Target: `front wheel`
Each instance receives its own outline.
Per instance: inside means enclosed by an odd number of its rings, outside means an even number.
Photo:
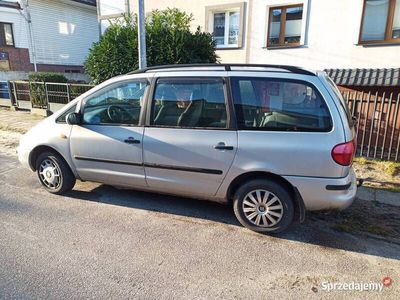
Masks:
[[[39,155],[36,161],[36,168],[38,177],[40,182],[47,191],[54,194],[62,194],[69,191],[75,186],[76,178],[63,158],[57,154],[50,152],[44,152]]]
[[[254,231],[264,233],[276,233],[281,232],[288,228],[292,222],[294,214],[294,209],[292,197],[290,195],[281,185],[273,181],[267,180],[253,180],[245,183],[237,190],[234,196],[233,203],[234,212],[239,222],[245,227]]]

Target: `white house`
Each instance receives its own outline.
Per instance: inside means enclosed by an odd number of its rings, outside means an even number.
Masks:
[[[93,42],[97,41],[99,36],[96,4],[96,0],[20,0],[16,1],[8,0],[0,0],[0,71],[52,71],[70,73],[83,73],[83,63]]]
[[[400,0],[334,0],[253,0],[252,4],[250,21],[248,30],[250,34],[249,43],[249,61],[264,63],[282,63],[299,65],[315,69],[323,69],[338,68],[342,69],[363,68],[387,68],[400,67]],[[278,30],[285,26],[285,32]]]

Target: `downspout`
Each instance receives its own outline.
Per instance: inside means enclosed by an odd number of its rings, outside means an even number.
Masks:
[[[21,14],[27,22],[29,31],[29,37],[31,49],[32,58],[34,67],[34,71],[37,72],[37,67],[36,56],[35,45],[34,41],[32,24],[31,17],[29,10],[29,5],[28,1],[30,0],[25,0],[25,2],[23,1],[21,1],[23,7],[24,13],[19,12],[21,13]]]
[[[253,0],[249,0],[247,4],[247,16],[246,20],[247,22],[246,32],[243,32],[243,34],[247,34],[244,36],[246,37],[245,52],[245,62],[246,64],[250,63],[251,56],[250,58],[251,52],[251,42],[252,22],[253,4]]]

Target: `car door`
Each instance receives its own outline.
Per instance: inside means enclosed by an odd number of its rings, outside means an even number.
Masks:
[[[190,78],[186,77],[170,78],[158,78],[155,85],[148,114],[148,123],[145,129],[144,140],[144,161],[147,183],[151,189],[163,192],[184,195],[204,197],[209,197],[214,195],[227,173],[233,161],[237,147],[237,135],[235,130],[231,129],[225,82],[222,77],[204,77]]]
[[[148,87],[148,79],[135,79],[115,83],[100,90],[83,100],[81,107],[82,124],[73,126],[70,139],[71,154],[79,177],[84,180],[100,182],[120,186],[146,186],[142,154],[143,128],[140,124],[143,104]]]

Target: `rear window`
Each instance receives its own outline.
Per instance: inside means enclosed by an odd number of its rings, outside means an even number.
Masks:
[[[351,128],[354,125],[352,116],[348,106],[343,97],[343,96],[339,90],[336,85],[330,77],[326,76],[327,81],[329,85],[333,91],[336,96],[339,100],[341,106],[346,115],[348,122]]]
[[[328,107],[320,93],[309,83],[297,80],[262,78],[235,77],[231,78],[234,105],[239,129],[271,131],[295,131],[318,132],[326,132],[332,130],[332,123]]]

